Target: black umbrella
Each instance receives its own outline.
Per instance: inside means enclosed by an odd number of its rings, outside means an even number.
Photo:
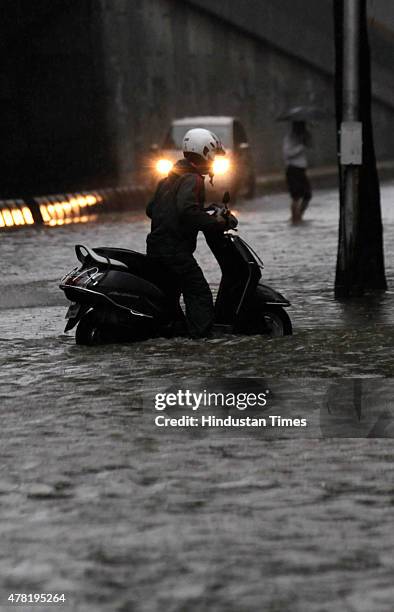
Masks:
[[[313,106],[295,106],[277,116],[276,121],[317,121],[321,120],[328,119],[333,115],[326,110]]]

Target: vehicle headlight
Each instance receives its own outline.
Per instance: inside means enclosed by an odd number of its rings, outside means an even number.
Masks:
[[[156,169],[158,173],[162,175],[166,175],[169,173],[173,166],[173,164],[170,160],[166,159],[159,159],[156,164]]]
[[[230,168],[230,163],[228,159],[220,156],[216,158],[215,159],[213,163],[213,173],[216,175],[220,175],[224,174],[228,172]]]

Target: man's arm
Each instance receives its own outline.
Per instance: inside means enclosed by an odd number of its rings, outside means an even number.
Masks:
[[[225,229],[223,220],[210,215],[203,210],[204,193],[204,181],[201,176],[194,174],[189,174],[183,178],[177,193],[177,207],[181,222],[187,229],[199,231],[204,231],[210,228]]]
[[[155,192],[152,198],[147,205],[146,210],[146,215],[150,218],[152,219],[153,209],[155,202],[156,198],[165,179],[161,179],[158,184],[156,188]]]

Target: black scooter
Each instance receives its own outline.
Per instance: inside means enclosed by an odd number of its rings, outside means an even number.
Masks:
[[[86,345],[114,342],[134,341],[155,337],[170,337],[187,334],[184,314],[179,304],[179,292],[168,270],[154,262],[148,256],[127,249],[101,247],[93,249],[77,244],[75,250],[81,265],[75,268],[62,279],[60,287],[73,304],[68,308],[65,332],[76,326],[76,343]],[[284,308],[290,305],[289,301],[276,291],[260,282],[263,263],[250,246],[231,230],[221,234],[206,234],[206,240],[221,269],[222,276],[215,304],[215,330],[225,333],[244,334],[262,334],[270,336],[283,336],[292,334],[291,321]],[[227,192],[223,198],[224,208],[213,206],[207,209],[213,214],[230,215],[227,205],[229,198]]]

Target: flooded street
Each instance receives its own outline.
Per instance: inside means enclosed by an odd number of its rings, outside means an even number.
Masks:
[[[67,601],[61,608],[80,611],[249,612],[392,612],[394,604],[392,510],[394,502],[392,428],[390,417],[394,373],[394,183],[382,187],[386,266],[389,290],[385,295],[344,304],[333,299],[339,209],[336,191],[317,191],[302,226],[290,226],[287,195],[279,194],[258,198],[239,207],[239,233],[264,260],[263,280],[290,299],[294,336],[274,339],[228,336],[205,341],[156,339],[133,345],[112,345],[88,348],[75,346],[74,332],[63,334],[66,302],[58,286],[61,276],[77,264],[73,245],[116,246],[144,251],[149,224],[141,212],[102,218],[96,223],[2,233],[0,247],[3,274],[0,279],[0,392],[2,411],[0,497],[1,524],[0,573],[0,610],[6,610],[9,593],[64,593]],[[169,435],[154,427],[141,413],[143,392],[162,391],[162,385],[193,378],[204,379],[234,377],[262,379],[285,403],[277,409],[305,411],[314,426],[308,433],[269,440],[242,437]],[[362,378],[361,413],[366,420],[377,401],[382,411],[355,432],[350,425],[346,439],[331,424],[330,417],[348,392],[337,379]],[[216,263],[201,239],[197,256],[215,292],[220,279]],[[384,427],[371,433],[381,415],[388,421]]]

